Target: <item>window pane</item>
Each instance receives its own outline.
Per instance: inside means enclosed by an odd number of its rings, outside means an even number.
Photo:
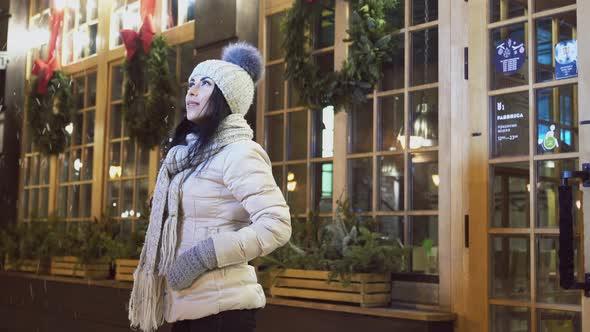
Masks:
[[[90,21],[96,19],[98,16],[98,11],[97,4],[98,0],[87,0],[87,12],[86,10],[88,20]]]
[[[490,18],[491,22],[499,21],[521,16],[526,15],[527,9],[527,2],[518,0],[490,0]]]
[[[77,0],[78,4],[76,4],[78,8],[77,7],[78,13],[78,24],[80,25],[84,24],[87,20],[87,15],[86,6],[87,0]]]
[[[40,159],[40,180],[39,184],[43,185],[44,184],[49,184],[49,157],[45,156],[41,156]]]
[[[83,144],[88,144],[93,143],[94,139],[94,134],[95,116],[95,112],[94,110],[90,110],[86,112],[85,113],[85,143]]]
[[[84,159],[82,165],[83,163],[83,179],[86,180],[91,180],[93,176],[93,148],[91,147],[89,148],[85,148],[84,151]]]
[[[187,12],[187,16],[186,20],[187,22],[195,19],[196,12],[196,8],[195,1],[197,0],[186,0],[188,1]]]
[[[68,204],[68,187],[66,186],[60,186],[59,188],[58,201],[58,216],[62,217],[66,217]]]
[[[122,116],[121,105],[119,104],[115,104],[117,105],[112,105],[110,115],[110,133],[109,135],[111,139],[116,138],[118,138],[122,136]]]
[[[438,0],[411,0],[412,10],[412,25],[415,25],[428,22],[434,21],[438,19]]]
[[[404,211],[404,155],[398,155],[396,156],[384,156],[378,157],[379,163],[378,171],[380,171],[379,178],[379,209],[383,211]]]
[[[72,159],[71,157],[72,163],[72,172],[71,181],[80,181],[81,175],[82,166],[82,162],[81,149],[74,149],[76,150],[72,150]]]
[[[133,176],[135,173],[135,143],[130,140],[126,140],[123,144],[123,168],[122,172],[125,177],[129,176]]]
[[[39,204],[38,199],[38,195],[39,189],[34,188],[30,190],[30,196],[29,198],[31,201],[29,208],[29,217],[32,218],[37,218],[39,217],[38,212]]]
[[[130,215],[138,217],[147,213],[147,207],[149,206],[148,197],[148,178],[138,179],[136,183],[135,200],[135,207],[134,214]]]
[[[83,128],[83,113],[78,112],[74,115],[73,120],[72,142],[73,145],[80,145],[82,144],[83,132],[82,134]]]
[[[88,87],[87,90],[87,98],[86,105],[87,107],[91,107],[96,105],[96,81],[97,75],[96,73],[92,73],[88,75],[87,80]]]
[[[328,162],[326,163],[312,163],[312,196],[313,206],[312,210],[322,213],[332,213],[333,185],[333,162]]]
[[[348,136],[349,144],[348,153],[356,153],[373,152],[373,102],[371,98],[363,104],[351,110],[349,114],[349,127]]]
[[[411,33],[411,85],[418,85],[436,82],[438,81],[438,28],[432,28],[414,32]]]
[[[491,245],[491,259],[490,263],[491,283],[491,297],[504,299],[530,301],[530,255],[529,240],[528,236],[491,236],[490,247]]]
[[[536,95],[537,118],[536,121],[537,143],[537,154],[573,152],[577,152],[579,148],[578,145],[579,138],[578,133],[578,104],[577,97],[578,95],[577,84],[537,90]]]
[[[496,89],[505,88],[528,84],[528,55],[526,51],[527,39],[526,31],[527,27],[527,23],[521,23],[492,30],[490,43],[490,76],[491,80],[490,89]],[[521,57],[524,52],[524,58]]]
[[[536,44],[536,81],[541,82],[577,76],[577,50],[573,48],[559,48],[564,51],[558,58],[559,62],[556,65],[556,60],[555,55],[557,51],[556,46],[558,42],[570,41],[575,40],[577,31],[576,26],[576,11],[559,15],[547,17],[536,20],[535,40]],[[567,67],[564,65],[574,65]],[[559,64],[559,68],[555,67]]]
[[[292,108],[301,106],[303,105],[299,91],[295,88],[293,83],[290,81],[288,81],[288,96],[287,94],[288,100],[288,108]]]
[[[266,72],[266,97],[267,111],[279,110],[284,108],[284,64],[278,64],[276,65],[268,66]]]
[[[90,217],[91,215],[92,192],[92,185],[90,184],[86,184],[81,186],[81,208],[80,217]]]
[[[383,91],[396,89],[400,89],[404,87],[404,81],[405,77],[404,68],[404,35],[399,35],[395,43],[396,47],[396,52],[391,61],[383,64],[382,69],[383,76],[380,82],[379,90]]]
[[[111,96],[111,100],[118,100],[122,98],[123,80],[124,77],[122,65],[120,65],[112,67],[111,83],[112,85]]]
[[[165,19],[167,29],[178,25],[178,0],[167,0],[167,13],[165,14],[166,20]]]
[[[305,163],[300,165],[289,165],[287,168],[287,202],[290,208],[292,214],[297,214],[306,213],[306,206],[307,172]]]
[[[267,46],[268,44],[267,61],[277,60],[284,57],[284,50],[282,46],[284,36],[280,29],[281,22],[284,16],[284,13],[278,13],[267,17]]]
[[[411,101],[411,110],[410,112],[412,116],[410,130],[410,149],[416,149],[424,147],[438,146],[438,90],[436,89],[427,90],[414,92],[410,95]],[[405,144],[404,137],[402,137],[403,144]]]
[[[28,207],[29,201],[29,194],[30,190],[25,189],[22,193],[22,199],[20,203],[20,208],[22,212],[23,218],[27,219],[28,217],[29,219],[29,211]]]
[[[149,166],[149,150],[138,145],[138,160],[137,171],[137,175],[147,175],[148,170]]]
[[[288,113],[288,131],[287,154],[287,159],[290,160],[307,159],[307,111],[300,111]]]
[[[283,166],[273,166],[272,169],[273,176],[277,185],[280,189],[282,191],[284,191],[284,182]]]
[[[561,176],[563,171],[574,171],[579,170],[577,159],[570,159],[566,160],[557,160],[537,161],[536,181],[537,195],[537,227],[546,227],[557,228],[559,219],[559,199],[558,188],[561,183]],[[576,205],[573,211],[573,221],[574,229],[579,232],[583,220],[582,205],[582,192],[579,187],[580,181],[572,179],[568,181],[573,190],[573,201]]]
[[[372,210],[372,190],[373,186],[372,179],[372,158],[356,158],[354,159],[349,159],[348,164],[348,194],[350,202],[352,208],[358,212],[367,212]]]
[[[535,5],[535,10],[536,12],[554,8],[556,8],[573,4],[577,3],[576,2],[576,0],[536,0],[534,1]]]
[[[319,157],[326,158],[333,157],[334,133],[334,109],[331,105],[321,110],[317,110],[311,111],[312,121],[312,157]]]
[[[176,52],[177,48],[176,46],[170,46],[168,50],[167,63],[168,61],[168,68],[173,78],[173,81],[178,82],[183,81],[184,83],[184,79],[181,80],[181,78],[177,77],[176,67],[177,61],[177,56]]]
[[[320,21],[316,23],[313,39],[314,41],[314,48],[317,49],[328,47],[334,45],[334,34],[335,12],[335,8],[334,1],[330,1],[330,4],[323,9],[321,16]]]
[[[69,202],[68,200],[69,205],[67,211],[67,217],[70,218],[75,218],[79,217],[80,201],[80,186],[78,185],[74,185],[69,187]]]
[[[578,312],[573,312],[553,310],[543,310],[539,309],[537,312],[539,331],[546,332],[582,332],[581,314]]]
[[[268,153],[269,157],[271,161],[282,161],[283,157],[283,114],[275,116],[270,116],[266,117],[266,136],[265,134],[266,142],[266,149]]]
[[[491,102],[492,146],[491,153],[493,157],[520,155],[528,155],[529,149],[529,103],[528,92],[519,92],[510,94],[495,96],[491,97]]]
[[[491,316],[490,320],[491,324],[492,332],[519,332],[530,331],[530,310],[526,307],[511,307],[507,306],[491,305],[490,308],[491,312]]]
[[[97,32],[98,24],[94,24],[89,26],[89,30],[88,51],[88,55],[92,55],[96,54],[97,44],[96,42],[97,38]]]
[[[411,262],[411,272],[415,272],[431,274],[438,274],[438,216],[414,216],[409,218],[408,231],[408,240],[405,244],[411,246],[412,251]]]
[[[133,186],[134,181],[132,180],[121,181],[122,185],[122,191],[121,196],[122,194],[121,217],[123,218],[127,218],[131,216],[130,213],[133,209],[133,199],[134,195]]]
[[[180,69],[180,74],[179,81],[188,81],[189,77],[197,63],[195,56],[193,42],[181,44],[180,51],[181,52],[180,57],[181,55],[180,62],[181,60]]]
[[[405,237],[404,228],[403,217],[399,216],[381,216],[377,218],[379,228],[379,232],[384,235],[387,236],[390,240],[394,240],[399,239],[400,243],[405,243]]]
[[[406,142],[402,142],[405,135],[403,128],[404,128],[404,99],[403,95],[397,95],[380,98],[378,99],[379,111],[379,129],[378,140],[379,150],[384,151],[402,151],[403,145]]]
[[[537,286],[537,302],[544,303],[555,303],[580,305],[581,298],[578,290],[565,290],[560,287],[559,282],[559,270],[558,272],[559,260],[558,254],[559,246],[559,239],[556,235],[552,237],[537,237],[536,241],[537,253],[537,261],[536,265],[537,273],[536,288]],[[579,246],[580,242],[578,238],[574,245],[574,271],[579,271],[580,264],[580,253]]]
[[[410,178],[410,209],[417,210],[434,210],[438,209],[438,187],[440,182],[440,178],[438,172],[438,152],[428,152],[426,153],[416,153],[410,155],[410,170],[409,174]]]
[[[81,109],[85,107],[84,102],[85,102],[84,98],[85,84],[85,77],[83,76],[74,79],[74,96],[75,104],[77,109]]]
[[[40,208],[38,215],[41,218],[46,218],[48,215],[48,200],[49,188],[41,188],[40,190],[39,188],[40,199],[39,197],[41,205]]]
[[[493,179],[492,214],[491,219],[492,227],[501,227],[524,228],[529,227],[530,203],[529,194],[530,190],[529,181],[529,165],[526,163],[520,163],[496,165],[491,167],[491,175]]]
[[[69,181],[70,153],[71,152],[67,151],[62,154],[59,155],[60,167],[60,182],[65,182]]]
[[[116,179],[120,177],[122,173],[121,164],[121,143],[114,143],[110,145],[109,154],[109,177],[111,180]]]
[[[36,185],[39,184],[39,161],[40,155],[36,155],[32,157],[31,169],[30,174],[31,179],[30,180],[30,184]]]
[[[111,212],[110,216],[119,216],[119,212],[120,206],[119,208],[120,186],[120,181],[115,181],[113,182],[109,181],[107,185],[107,211]]]

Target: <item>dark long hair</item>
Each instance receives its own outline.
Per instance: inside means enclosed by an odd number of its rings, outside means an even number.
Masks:
[[[171,148],[177,145],[187,145],[186,134],[193,133],[198,137],[196,143],[189,148],[189,152],[187,157],[191,162],[186,164],[192,165],[195,158],[203,158],[201,164],[206,165],[213,155],[213,152],[209,148],[215,134],[221,123],[227,116],[231,114],[231,110],[227,102],[220,89],[216,84],[206,106],[207,110],[202,121],[197,124],[187,119],[186,110],[182,120],[173,131],[172,136],[168,143],[165,147],[163,157],[164,159]],[[189,175],[197,168],[194,165]]]

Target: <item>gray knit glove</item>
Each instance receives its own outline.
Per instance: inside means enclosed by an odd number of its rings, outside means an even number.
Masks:
[[[199,242],[193,247],[177,257],[166,276],[166,278],[171,288],[178,291],[186,288],[192,285],[193,282],[204,273],[217,267],[217,259],[212,238],[207,239]]]

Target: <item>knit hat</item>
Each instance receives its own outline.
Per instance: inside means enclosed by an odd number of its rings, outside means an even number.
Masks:
[[[200,63],[195,67],[188,80],[198,75],[210,77],[219,88],[227,101],[232,113],[238,113],[244,115],[247,113],[253,101],[255,84],[261,76],[263,67],[261,54],[256,48],[249,44],[244,42],[238,42],[227,46],[223,49],[222,56],[222,60],[207,60]]]

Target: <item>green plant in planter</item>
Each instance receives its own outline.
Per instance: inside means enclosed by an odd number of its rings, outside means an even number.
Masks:
[[[106,261],[111,261],[115,258],[112,255],[118,245],[114,239],[113,230],[116,226],[116,221],[111,218],[107,218],[103,216],[101,222],[95,218],[94,221],[86,222],[71,222],[67,224],[64,233],[63,244],[67,246],[67,253],[63,249],[61,254],[76,256],[81,264],[89,264]]]
[[[140,218],[135,221],[135,228],[131,231],[131,220],[128,220],[121,222],[121,226],[114,239],[116,243],[114,250],[111,254],[112,257],[123,259],[139,259],[144,242],[148,224],[146,220]]]

